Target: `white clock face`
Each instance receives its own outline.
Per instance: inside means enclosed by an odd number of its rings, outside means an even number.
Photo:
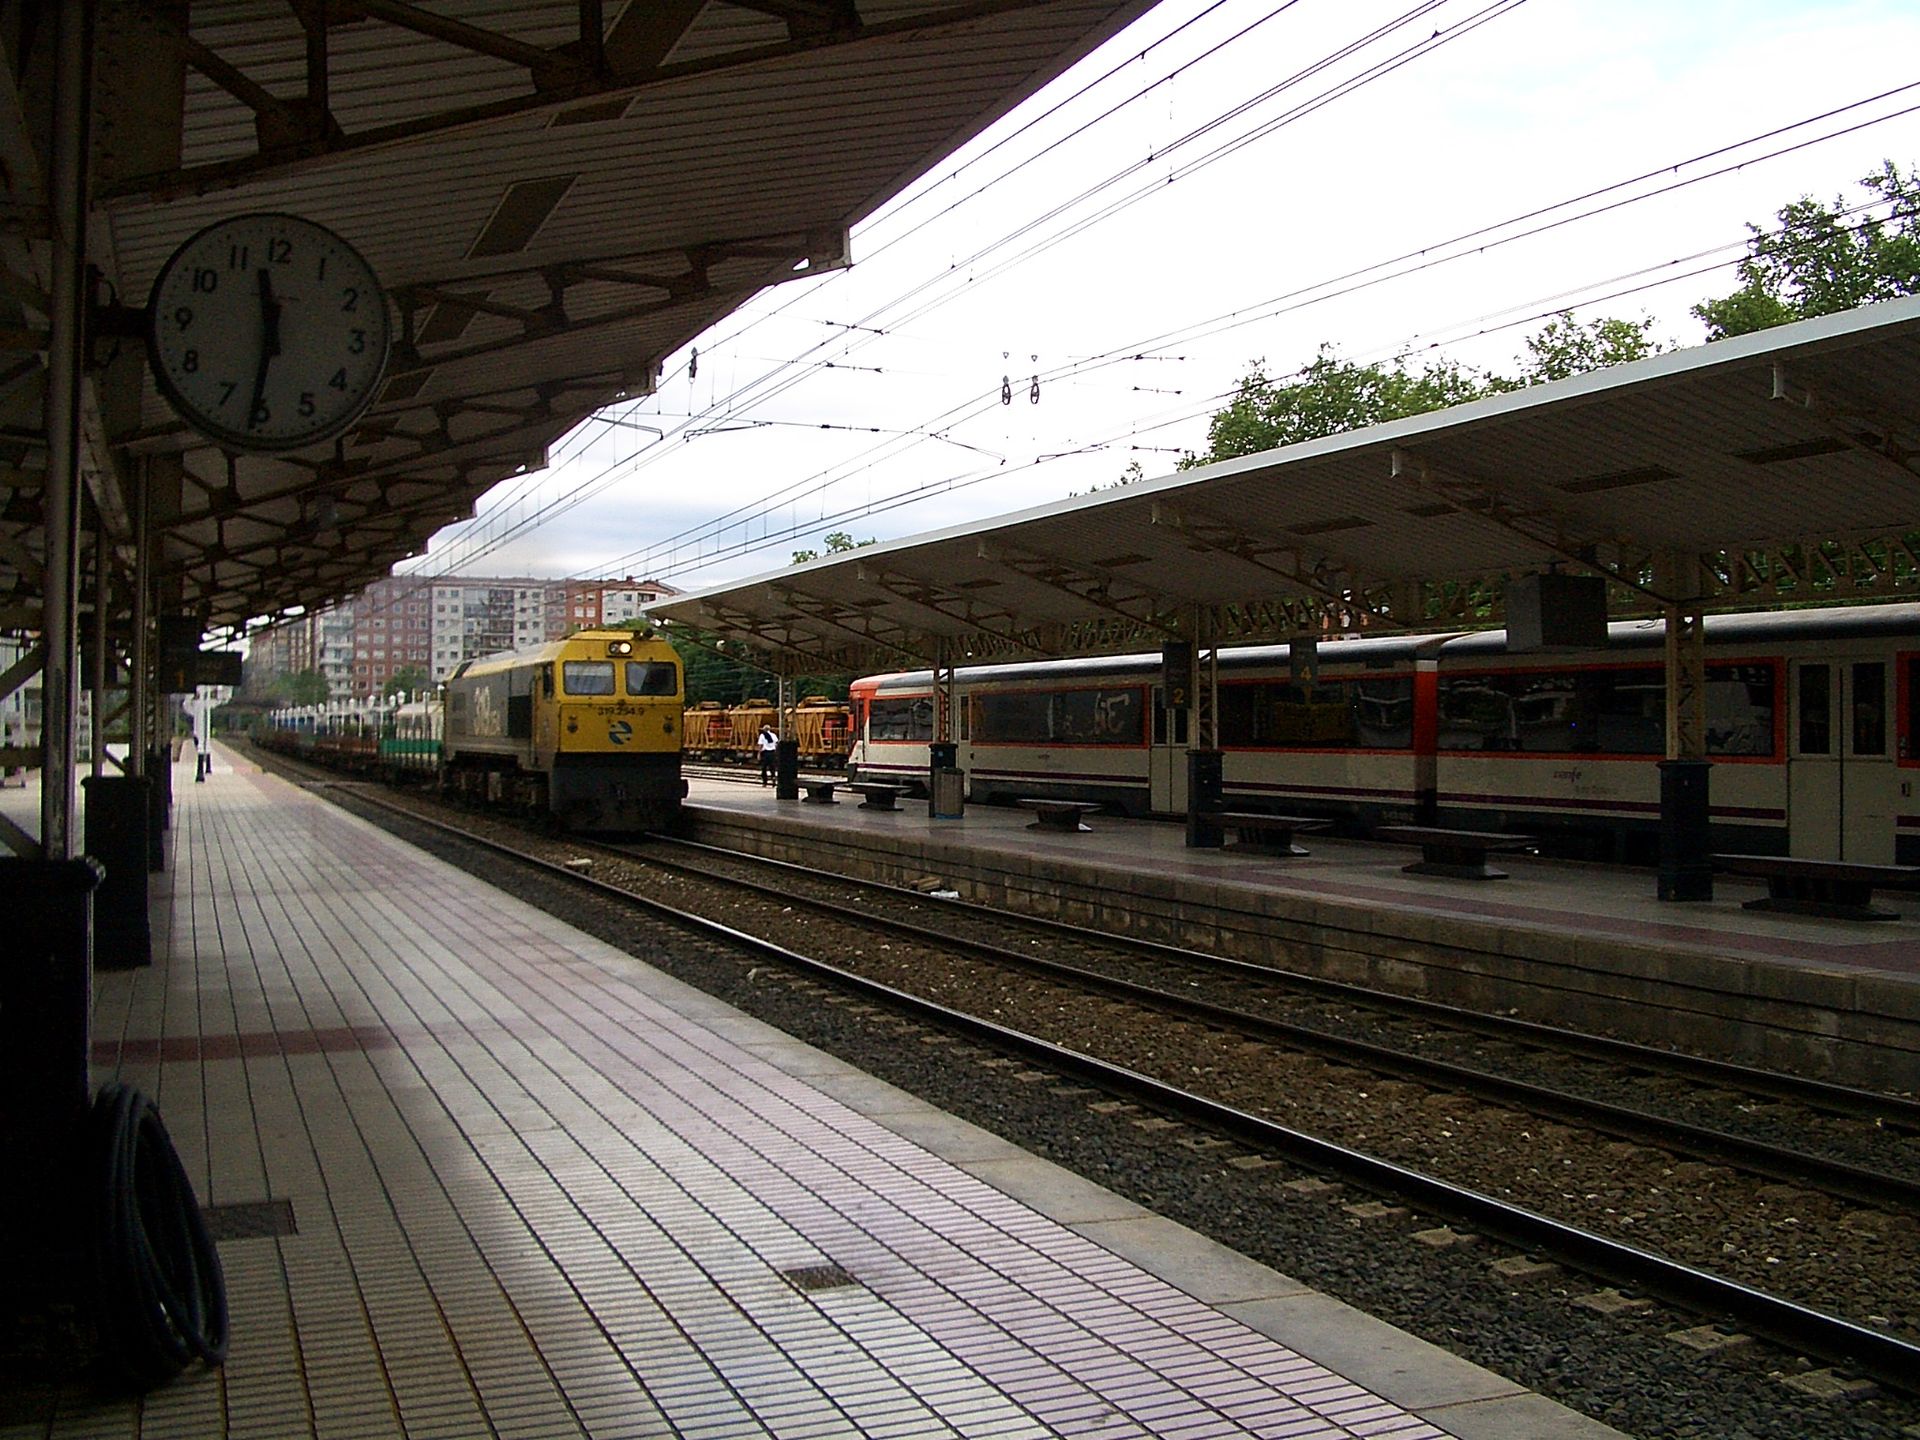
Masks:
[[[386,301],[373,270],[346,242],[319,225],[286,214],[251,214],[219,222],[188,239],[156,277],[149,308],[149,353],[157,383],[185,420],[223,444],[240,450],[289,450],[327,440],[350,424],[372,399],[387,360],[390,332]]]

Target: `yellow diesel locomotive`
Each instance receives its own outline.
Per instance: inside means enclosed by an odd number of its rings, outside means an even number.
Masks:
[[[461,665],[446,682],[442,771],[446,787],[480,801],[549,816],[562,829],[579,832],[628,832],[663,828],[676,818],[684,792],[680,770],[683,679],[679,658],[665,641],[639,632],[592,630],[532,648],[477,658]]]

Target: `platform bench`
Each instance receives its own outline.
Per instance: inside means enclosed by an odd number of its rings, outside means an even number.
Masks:
[[[892,811],[897,809],[896,800],[906,792],[908,787],[898,784],[878,782],[849,783],[846,787],[864,797],[860,808]]]
[[[1082,817],[1099,809],[1099,803],[1036,797],[1019,799],[1015,802],[1018,806],[1036,811],[1036,819],[1026,828],[1050,830],[1067,833],[1088,833],[1091,828],[1082,823]]]
[[[1311,854],[1308,850],[1293,843],[1294,833],[1321,831],[1331,827],[1331,820],[1317,817],[1299,817],[1253,812],[1203,811],[1204,818],[1236,833],[1240,837],[1230,848],[1240,851],[1281,856],[1302,857]]]
[[[1490,853],[1523,850],[1536,844],[1535,837],[1499,832],[1474,831],[1422,826],[1385,826],[1374,831],[1376,838],[1393,843],[1419,844],[1422,849],[1422,860],[1403,867],[1404,873],[1442,876],[1461,879],[1486,880],[1505,878],[1507,872],[1492,868],[1486,859]]]
[[[802,803],[827,804],[837,804],[835,797],[835,790],[843,781],[832,779],[815,779],[802,777],[798,783],[806,792]]]
[[[1745,909],[1868,921],[1897,920],[1899,913],[1871,904],[1874,888],[1912,888],[1920,879],[1920,867],[1759,855],[1717,854],[1712,857],[1715,870],[1731,875],[1766,879],[1769,894],[1764,898],[1743,903]]]

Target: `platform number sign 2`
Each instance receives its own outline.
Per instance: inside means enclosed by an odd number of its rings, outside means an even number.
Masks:
[[[318,224],[286,214],[257,213],[232,217],[201,229],[178,247],[154,280],[148,307],[148,351],[157,386],[184,420],[223,446],[240,451],[289,451],[330,439],[351,424],[372,400],[386,366],[391,339],[387,301],[373,269],[345,240]]]

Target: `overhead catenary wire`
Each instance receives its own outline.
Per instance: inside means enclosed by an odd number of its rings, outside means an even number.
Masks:
[[[1151,355],[1156,349],[1175,344],[1188,344],[1316,304],[1475,255],[1597,215],[1613,211],[1643,199],[1652,199],[1691,184],[1696,184],[1768,160],[1914,113],[1919,107],[1908,107],[1837,129],[1735,162],[1624,200],[1614,200],[1570,216],[1502,236],[1496,233],[1526,219],[1550,214],[1587,199],[1609,195],[1635,180],[1616,182],[1493,225],[1479,227],[1454,238],[1405,252],[1399,257],[1360,268],[1330,280],[1298,288],[1279,297],[1176,330],[1129,343],[1101,357],[1095,357],[1049,373],[1055,379],[1131,358],[1133,354]],[[1839,107],[1728,146],[1724,146],[1635,177],[1641,181],[1732,152],[1761,140],[1773,138],[1809,124],[1899,95],[1916,87],[1909,84],[1846,106]],[[1735,263],[1745,254],[1746,240],[1715,248],[1740,251],[1731,260],[1693,272],[1667,274],[1659,283],[1670,283]],[[948,411],[925,424],[946,428],[962,422],[955,411]],[[875,452],[868,451],[836,468],[873,463]],[[836,477],[832,470],[814,478],[818,483],[831,484]],[[737,514],[738,510],[707,524],[712,529]],[[1615,296],[1590,296],[1583,304],[1600,303]],[[1626,293],[1636,293],[1655,286],[1639,286]],[[1669,268],[1677,262],[1665,261],[1657,268]],[[1870,209],[1874,201],[1854,209]],[[1398,263],[1402,266],[1397,270],[1386,269]]]
[[[1492,226],[1480,227],[1446,242],[1441,245],[1463,245],[1474,239],[1484,237],[1504,226],[1513,226],[1534,217],[1548,215],[1584,200],[1614,192],[1637,183],[1641,183],[1653,176],[1698,163],[1702,159],[1717,155],[1730,154],[1744,146],[1803,127],[1814,122],[1888,97],[1910,87],[1897,87],[1896,89],[1854,104],[1797,122],[1789,126],[1783,126],[1729,146],[1724,146],[1688,160],[1677,162],[1672,166],[1663,167],[1658,171],[1649,171],[1632,178],[1558,202],[1552,206],[1538,208]],[[586,493],[574,492],[555,503],[563,504],[565,508],[555,508],[555,504],[546,505],[536,514],[525,517],[503,533],[496,534],[484,542],[457,556],[456,563],[476,557],[564,513],[575,504],[582,502],[594,493],[598,493],[597,489]],[[756,511],[770,506],[776,502],[787,503],[782,497],[790,497],[799,494],[812,493],[805,488],[811,483],[816,490],[821,484],[835,483],[829,474],[824,480],[821,476],[807,478],[797,481],[770,497],[765,497],[750,505],[738,507],[698,528],[711,531],[725,524],[750,520]],[[1244,324],[1255,323],[1261,318],[1271,318],[1271,315],[1241,318],[1245,311],[1235,311],[1230,318],[1219,317],[1213,322],[1199,322],[1183,331],[1173,333],[1190,337],[1197,334],[1208,336],[1227,332]],[[1604,208],[1614,209],[1665,193],[1689,183],[1698,183],[1715,175],[1755,163],[1770,156],[1762,156],[1746,159],[1726,166],[1707,175],[1693,177],[1642,195],[1630,196]],[[917,427],[899,429],[899,436],[906,437],[920,435],[946,439],[952,438],[938,433],[962,421],[955,418],[957,411],[950,411],[933,422]],[[1817,143],[1834,135],[1850,133],[1895,117],[1891,116],[1881,116],[1824,136],[1815,137],[1775,151],[1774,156]],[[1585,215],[1565,217],[1521,234],[1494,239],[1478,247],[1478,251],[1483,251],[1493,244],[1504,244],[1531,234],[1538,234],[1563,224],[1570,224]],[[1410,256],[1420,255],[1422,262],[1403,273],[1411,273],[1415,270],[1429,268],[1438,264],[1447,263],[1447,257],[1435,258],[1432,253],[1436,247],[1430,245],[1401,257],[1403,261]],[[632,463],[637,464],[642,457],[636,457],[633,462],[622,462],[583,483],[591,486],[596,479],[612,484],[622,477],[620,467]],[[1337,284],[1339,280],[1364,275],[1371,271],[1395,264],[1394,259],[1375,263],[1361,271],[1349,272],[1347,276],[1337,277],[1333,280],[1320,282],[1322,286]],[[862,326],[856,323],[838,322],[841,336],[857,333],[871,334],[883,328],[879,326]],[[521,482],[517,482],[521,490],[529,490],[541,483],[538,475],[530,475]],[[677,546],[688,537],[681,535],[658,542],[658,546]],[[499,503],[489,507],[488,515],[497,514],[504,506]],[[626,562],[622,559],[600,569],[618,568]],[[643,456],[655,454],[659,447],[655,446],[643,452]],[[728,397],[728,404],[740,403],[740,396]],[[810,365],[823,365],[828,362],[807,361],[802,363]],[[1216,328],[1203,330],[1198,327],[1212,323]],[[845,464],[834,469],[843,472],[849,467]],[[823,279],[823,284],[839,277],[830,276]],[[640,413],[640,407],[636,406],[630,413]],[[1904,110],[1896,113],[1903,115],[1911,112]],[[1351,289],[1334,293],[1352,293]],[[1399,274],[1384,278],[1400,278]],[[1269,307],[1276,302],[1264,302]],[[1599,209],[1590,213],[1602,213]]]
[[[1157,154],[1163,157],[1212,132],[1234,117],[1245,113],[1254,106],[1323,71],[1337,60],[1354,54],[1368,45],[1419,19],[1445,4],[1449,0],[1424,0],[1419,4],[1368,32],[1359,39],[1348,42],[1321,59],[1301,68],[1285,79],[1268,87],[1252,100],[1241,102],[1195,127],[1174,141],[1158,149]],[[603,470],[600,475],[590,478],[574,491],[554,502],[552,507],[532,524],[538,524],[557,517],[613,482]],[[981,257],[1029,232],[1040,221],[1029,221],[978,251],[967,263],[975,263]],[[1436,48],[1434,35],[1383,63],[1389,68],[1378,72],[1382,74],[1398,67],[1414,55]],[[1471,27],[1480,23],[1491,13],[1507,13],[1526,0],[1495,0],[1494,4],[1486,7],[1461,25]],[[903,303],[927,289],[927,282],[923,282],[879,310],[861,318],[853,328],[874,328],[868,324],[890,307]],[[771,390],[749,391],[757,402],[762,403],[784,392],[799,381],[799,377],[789,375],[786,379],[776,382]],[[1114,183],[1137,171],[1140,163],[1136,162],[1126,166],[1105,181],[1090,187],[1084,194],[1095,194],[1104,185]],[[528,527],[524,524],[517,524],[504,534],[488,540],[478,554],[494,548]],[[467,564],[475,555],[470,552],[448,557],[446,565]],[[1445,38],[1455,38],[1464,31],[1456,25]],[[1268,13],[1268,19],[1290,7],[1283,5]],[[730,404],[743,399],[741,391],[728,398]],[[929,305],[915,313],[924,313],[933,306]],[[1049,214],[1057,213],[1062,208],[1057,206]]]

